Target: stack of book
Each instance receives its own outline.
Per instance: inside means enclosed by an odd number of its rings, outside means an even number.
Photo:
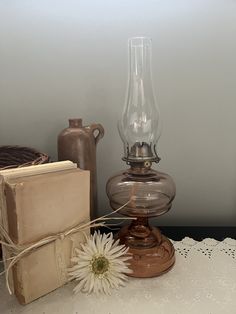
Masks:
[[[59,234],[84,222],[89,222],[89,192],[90,188],[89,177],[89,171],[85,171],[77,168],[77,165],[69,161],[18,168],[0,171],[0,223],[16,245],[23,248],[49,236]],[[73,234],[65,237],[60,237],[51,243],[42,246],[32,251],[28,254],[22,257],[12,268],[9,274],[9,283],[12,290],[21,304],[26,304],[46,294],[68,282],[67,268],[71,266],[71,258],[74,248],[79,246],[85,239],[84,233],[77,232]],[[5,246],[3,249],[3,259],[7,269],[12,256],[12,252]],[[89,228],[86,232],[89,234]]]

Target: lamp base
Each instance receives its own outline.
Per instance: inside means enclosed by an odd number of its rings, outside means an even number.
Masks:
[[[129,233],[129,226],[124,226],[118,234],[118,238],[120,238],[120,243],[129,246],[129,251],[132,255],[132,259],[129,260],[130,265],[129,268],[133,270],[133,273],[128,275],[130,276],[140,278],[146,278],[158,276],[163,274],[171,269],[175,262],[175,253],[174,248],[172,244],[168,238],[161,234],[160,230],[157,228],[151,227],[151,233],[157,240],[155,245],[151,247],[136,247],[129,243],[130,238]]]

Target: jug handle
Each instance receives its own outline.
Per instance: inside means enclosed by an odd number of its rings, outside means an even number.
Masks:
[[[92,124],[90,127],[90,129],[93,135],[95,140],[95,144],[97,144],[100,139],[103,138],[104,134],[104,129],[102,125],[100,124]],[[98,131],[97,135],[96,133],[95,135],[95,131]]]

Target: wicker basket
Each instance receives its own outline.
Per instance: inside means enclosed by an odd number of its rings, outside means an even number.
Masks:
[[[0,170],[11,168],[14,168],[26,166],[41,164],[49,162],[49,156],[36,150],[32,148],[17,146],[0,146]]]

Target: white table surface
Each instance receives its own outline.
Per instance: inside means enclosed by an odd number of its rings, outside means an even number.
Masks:
[[[206,239],[202,242],[197,242],[189,238],[185,238],[182,242],[175,242],[176,254],[176,263],[173,269],[169,272],[159,277],[148,279],[140,279],[130,278],[126,287],[113,291],[111,296],[99,295],[73,294],[73,289],[75,282],[70,283],[63,287],[25,306],[20,306],[14,296],[10,296],[5,287],[5,281],[3,277],[0,278],[0,314],[52,314],[56,313],[61,314],[123,314],[145,314],[186,314],[236,314],[236,241],[231,239],[227,239],[223,242],[219,242],[212,239]]]

